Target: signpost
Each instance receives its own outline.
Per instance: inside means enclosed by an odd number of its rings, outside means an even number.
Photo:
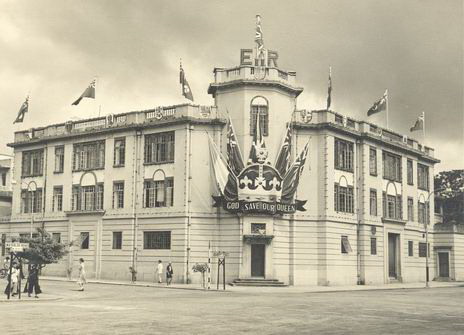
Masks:
[[[8,301],[10,298],[12,281],[11,283],[11,279],[14,259],[16,259],[19,263],[20,268],[20,272],[18,276],[18,290],[19,292],[18,299],[21,299],[21,288],[22,266],[22,261],[21,257],[16,254],[18,252],[23,252],[24,250],[29,248],[29,243],[11,242],[6,242],[5,244],[5,248],[10,250],[10,265],[8,279],[9,285],[8,283],[9,289],[7,295]]]

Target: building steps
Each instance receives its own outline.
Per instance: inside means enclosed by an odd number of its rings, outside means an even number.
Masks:
[[[252,278],[248,279],[236,279],[231,283],[229,283],[229,285],[234,286],[244,286],[263,287],[286,287],[287,285],[280,281],[276,279],[267,279],[255,278]]]

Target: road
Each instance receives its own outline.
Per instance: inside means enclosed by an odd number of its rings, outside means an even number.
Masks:
[[[293,292],[279,288],[261,292],[257,289],[231,290],[224,292],[212,292],[172,289],[94,284],[88,284],[84,292],[78,292],[75,283],[42,281],[43,300],[24,297],[24,301],[5,302],[2,296],[0,303],[0,325],[6,334],[195,334],[406,334],[464,334],[464,287],[317,293]],[[59,298],[54,301],[46,298],[51,297]]]

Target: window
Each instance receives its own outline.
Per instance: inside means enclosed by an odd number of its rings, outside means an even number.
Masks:
[[[335,189],[335,193],[334,191],[335,199],[335,211],[340,212],[354,213],[353,200],[353,188],[352,186],[344,187],[340,186],[336,183],[334,187]]]
[[[339,139],[335,139],[335,168],[346,171],[353,172],[353,159],[354,155],[353,150],[353,143]]]
[[[262,136],[268,136],[269,131],[268,128],[269,121],[268,112],[268,106],[267,102],[264,98],[260,97],[255,97],[251,103],[250,120],[250,135],[255,135],[257,128],[257,120],[259,114],[259,123],[260,129]]]
[[[37,213],[42,211],[42,188],[38,188],[34,191],[21,190],[21,195],[22,213]]]
[[[125,165],[125,138],[116,138],[114,144],[114,160],[113,164],[117,167],[121,167]]]
[[[429,169],[428,167],[421,164],[417,164],[418,172],[418,188],[424,190],[429,190]]]
[[[150,164],[161,163],[174,162],[175,138],[174,132],[165,132],[163,133],[159,133],[147,135],[145,137],[145,143],[144,162]]]
[[[369,165],[370,175],[375,176],[377,176],[377,151],[376,149],[371,147],[369,151]]]
[[[266,233],[266,224],[262,224],[252,223],[251,226],[251,233],[254,234],[265,235]]]
[[[376,255],[377,253],[377,247],[376,238],[371,238],[370,241],[371,255]]]
[[[38,149],[40,150],[26,151],[22,153],[22,177],[39,176],[43,175],[43,159],[44,149]]]
[[[422,242],[419,242],[418,246],[419,248],[419,257],[426,257],[427,255],[427,247],[426,243]]]
[[[409,159],[407,161],[407,182],[409,185],[413,185],[413,161]]]
[[[112,249],[122,249],[122,232],[113,232],[113,238]]]
[[[414,205],[413,198],[409,197],[407,198],[408,214],[408,221],[414,221],[414,210],[413,203]]]
[[[352,251],[352,249],[347,236],[341,236],[341,253],[348,253]]]
[[[62,173],[64,170],[64,146],[56,146],[55,149],[55,165],[54,172],[57,173]]]
[[[20,233],[19,235],[20,239],[29,239],[31,236],[31,234],[29,233]],[[33,233],[32,236],[33,240],[34,239],[39,237],[39,234],[37,233]]]
[[[383,178],[386,179],[402,183],[401,158],[402,157],[384,151],[383,154]]]
[[[124,208],[124,182],[114,182],[113,187],[113,208]]]
[[[1,174],[2,180],[2,186],[6,186],[6,172],[5,172]]]
[[[408,241],[408,256],[412,257],[414,255],[413,251],[414,243],[413,241]]]
[[[5,256],[5,250],[6,252],[5,247],[6,239],[6,234],[2,234],[1,237],[1,256]]]
[[[421,224],[425,224],[427,217],[427,208],[428,206],[424,203],[418,202],[418,222]]]
[[[80,242],[81,249],[89,249],[89,241],[90,237],[89,236],[89,232],[81,232],[80,234],[80,238],[81,244]]]
[[[173,189],[174,183],[173,178],[167,178],[164,180],[157,181],[149,180],[144,181],[144,208],[163,207],[169,207],[173,206]]]
[[[388,219],[401,220],[402,220],[402,196],[400,195],[395,196],[391,195],[387,195],[384,191],[383,194],[383,217]]]
[[[103,201],[104,187],[103,183],[95,185],[85,186],[74,185],[72,189],[72,207],[71,205],[73,211],[86,211],[103,210]]]
[[[53,190],[53,194],[52,211],[55,212],[62,211],[63,195],[63,187],[61,186],[55,186]]]
[[[375,216],[377,216],[377,190],[373,189],[371,189],[370,192],[370,215]]]
[[[170,249],[171,247],[171,232],[169,231],[150,231],[148,232],[144,232],[144,249]]]
[[[61,243],[61,233],[52,233],[52,238],[55,242],[60,243]]]
[[[105,162],[105,140],[99,141],[74,144],[73,159],[73,171],[77,171],[104,168]]]

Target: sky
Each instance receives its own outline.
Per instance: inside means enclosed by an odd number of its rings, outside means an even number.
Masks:
[[[389,129],[423,141],[421,131],[411,134],[409,130],[421,112],[425,112],[426,120],[425,144],[435,148],[435,154],[442,162],[436,166],[436,171],[464,168],[464,140],[463,53],[464,47],[463,2],[459,0],[356,0],[261,1],[177,0],[164,1],[72,0],[51,1],[39,0],[0,0],[0,153],[12,153],[5,143],[12,142],[15,131],[78,119],[184,103],[178,80],[180,58],[197,104],[213,105],[213,98],[206,93],[215,67],[232,67],[239,64],[240,49],[254,47],[255,14],[261,14],[265,47],[279,52],[278,66],[284,70],[297,71],[297,84],[305,89],[298,99],[298,108],[325,109],[328,67],[332,67],[332,110],[359,120],[367,120],[367,109],[389,88]],[[97,78],[96,100],[85,99],[77,106],[70,106],[95,77]],[[12,125],[20,106],[29,93],[30,109],[23,123]],[[368,119],[385,127],[385,115],[378,114]]]

